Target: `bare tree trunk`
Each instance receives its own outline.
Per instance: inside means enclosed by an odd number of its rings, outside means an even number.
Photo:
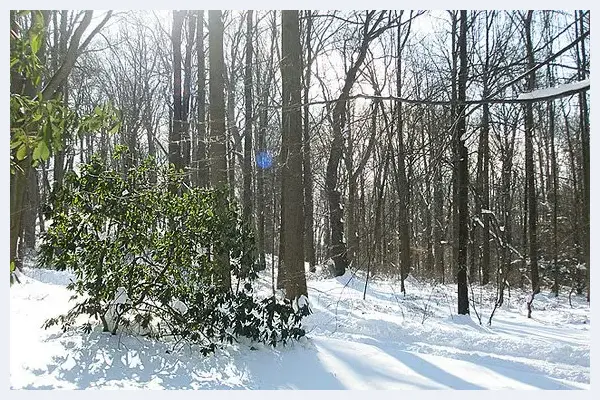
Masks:
[[[528,209],[529,251],[531,275],[531,282],[533,295],[539,293],[538,250],[537,245],[537,204],[535,180],[535,173],[533,147],[534,132],[533,107],[532,103],[526,103],[525,108],[525,149]],[[533,69],[535,62],[533,55],[533,46],[531,36],[531,24],[533,15],[533,11],[528,11],[525,20],[525,34],[528,64],[527,69]],[[535,88],[535,71],[529,74],[527,85],[527,90],[532,92]]]
[[[244,146],[243,196],[243,209],[244,219],[248,227],[250,226],[253,211],[252,196],[252,124],[253,120],[252,111],[252,69],[253,39],[253,11],[248,9],[247,13],[246,56],[244,87],[245,109]]]
[[[490,115],[489,104],[484,104],[482,110],[482,123],[480,140],[481,162],[481,176],[477,176],[481,183],[480,189],[481,201],[481,207],[490,211],[490,186],[489,182],[490,174],[489,170],[490,162],[490,150],[489,146],[490,124]],[[481,277],[481,284],[484,285],[488,284],[490,279],[490,217],[488,213],[482,213],[480,216],[483,225],[481,238],[482,242]],[[490,52],[490,30],[495,14],[493,10],[491,16],[486,13],[486,17],[485,22],[486,26],[485,35],[485,58],[483,74],[483,98],[487,98],[491,94],[489,86]]]
[[[37,172],[35,168],[30,168],[27,186],[25,196],[24,208],[22,216],[22,223],[23,229],[22,244],[21,248],[25,256],[28,256],[30,252],[35,250],[36,238],[35,228],[36,224],[37,211],[39,207],[39,187],[38,183]]]
[[[61,136],[61,149],[55,152],[53,174],[53,190],[57,190],[62,186],[65,170],[64,171],[66,144],[68,135],[66,131]],[[56,57],[57,62],[56,69],[58,68],[58,59],[64,59],[66,56],[68,41],[67,24],[68,14],[68,10],[60,10],[60,33],[58,46],[58,53]],[[64,103],[68,105],[69,99],[69,88],[68,81],[64,81],[61,87],[56,91],[61,93]]]
[[[173,46],[173,69],[174,73],[173,88],[173,122],[169,137],[169,163],[173,164],[174,168],[178,171],[183,167],[181,153],[181,134],[184,114],[182,100],[182,83],[181,79],[182,71],[182,63],[181,44],[182,28],[186,11],[173,10],[172,40]],[[176,190],[173,186],[172,190]]]
[[[528,318],[531,318],[532,305],[535,295],[540,292],[539,281],[537,237],[537,203],[535,181],[534,150],[533,148],[534,130],[534,124],[533,107],[532,103],[525,104],[525,140],[526,184],[527,186],[526,195],[528,206],[529,253],[532,293],[527,301],[528,313]],[[527,55],[527,68],[532,69],[535,64],[533,52],[533,47],[531,35],[531,24],[533,15],[533,11],[529,10],[524,19],[526,47]],[[527,82],[527,90],[532,92],[535,88],[535,72],[531,72],[528,77]]]
[[[209,183],[209,166],[207,160],[206,124],[206,90],[205,85],[206,77],[204,47],[204,10],[199,10],[197,13],[196,47],[198,68],[198,85],[197,114],[197,139],[196,146],[197,152],[194,158],[195,164],[197,169],[196,174],[197,177],[196,182],[199,187],[207,187]]]
[[[38,178],[37,169],[32,166],[29,170],[27,178],[27,186],[25,194],[24,205],[22,216],[22,228],[23,228],[21,248],[25,256],[29,256],[29,254],[35,250],[36,240],[36,223],[40,202],[40,188]],[[41,10],[42,23],[44,27],[42,34],[43,39],[37,53],[38,59],[41,65],[45,65],[46,61],[46,42],[45,38],[47,33],[50,20],[50,12],[45,10]],[[27,80],[25,83],[25,95],[33,98],[41,88],[41,82],[36,84]],[[33,16],[34,20],[40,16]],[[43,213],[39,213],[40,217]]]
[[[458,244],[458,258],[457,273],[458,295],[458,314],[463,315],[469,314],[468,290],[467,281],[467,262],[468,220],[468,153],[465,144],[464,134],[466,133],[466,107],[464,103],[466,99],[467,67],[467,10],[460,10],[460,33],[459,37],[460,69],[458,76],[458,99],[459,113],[455,138],[458,158],[456,161],[457,176]]]
[[[305,41],[307,57],[305,67],[304,92],[303,95],[305,104],[304,109],[303,138],[303,159],[304,181],[304,212],[305,220],[304,233],[305,241],[304,245],[305,251],[305,258],[309,265],[309,269],[312,273],[316,271],[315,264],[314,221],[313,180],[311,158],[310,121],[310,112],[308,104],[309,100],[309,93],[311,81],[312,51],[311,41],[312,39],[312,10],[306,10],[306,37]]]
[[[227,185],[227,164],[226,141],[224,85],[223,28],[222,14],[221,10],[209,10],[209,60],[210,64],[209,85],[209,92],[210,98],[209,109],[211,121],[210,126],[210,185],[214,188],[226,189]],[[231,286],[231,278],[229,262],[229,254],[225,253],[216,255],[219,266],[219,275],[220,285],[224,291],[229,291]],[[222,204],[219,211],[224,213],[226,204]]]
[[[452,223],[452,253],[451,274],[453,281],[457,282],[459,259],[458,240],[459,234],[458,187],[458,173],[456,161],[459,159],[458,148],[458,140],[453,140],[452,151],[453,164],[452,173]],[[459,52],[457,43],[458,17],[457,11],[449,11],[452,25],[451,32],[452,65],[451,74],[451,100],[452,102],[450,115],[451,127],[451,132],[455,138],[457,134],[457,127],[456,122],[459,114],[459,110],[456,104],[457,97],[458,55]]]
[[[396,105],[397,109],[398,149],[398,174],[397,178],[398,182],[399,210],[398,216],[400,247],[400,264],[401,292],[405,294],[405,286],[404,282],[411,270],[410,238],[409,205],[410,199],[409,190],[409,186],[406,174],[405,149],[404,143],[403,120],[402,103],[398,101]],[[401,33],[402,31],[400,23],[397,28],[397,57],[396,88],[397,96],[402,98],[402,51],[410,32],[410,24],[403,42]]]
[[[182,99],[181,153],[182,163],[182,167],[186,171],[185,180],[189,185],[192,181],[191,176],[191,151],[192,147],[191,138],[189,116],[191,113],[190,104],[192,81],[192,74],[191,63],[192,49],[194,44],[196,24],[196,16],[192,11],[186,12],[188,20],[187,39],[184,63],[184,81]]]
[[[267,194],[266,190],[267,180],[267,170],[274,176],[272,161],[272,155],[267,151],[266,142],[266,132],[268,121],[268,111],[267,104],[269,100],[269,93],[274,72],[273,69],[273,57],[269,57],[264,72],[265,77],[263,83],[259,86],[261,89],[261,97],[259,111],[259,121],[257,142],[258,147],[255,155],[258,167],[257,180],[257,197],[256,201],[257,205],[258,220],[257,233],[260,268],[266,268],[266,261],[265,256],[267,239],[266,241],[267,230],[266,228],[267,206]],[[275,11],[271,12],[271,37],[270,50],[268,54],[274,54],[277,43],[277,29]],[[272,236],[271,245],[272,264],[274,267],[274,236]],[[273,227],[270,232],[274,232],[274,217],[273,220]],[[268,203],[274,206],[274,202],[269,201]]]
[[[428,131],[430,144],[429,148],[430,154],[430,167],[434,170],[432,171],[433,181],[433,239],[434,267],[435,275],[443,284],[445,281],[444,248],[442,242],[444,235],[443,229],[445,217],[444,216],[444,202],[443,185],[441,169],[441,154],[438,154],[442,148],[441,139],[442,133],[437,130],[433,124],[430,124]],[[432,121],[433,113],[430,113],[428,120]]]
[[[554,101],[547,102],[548,118],[549,154],[548,159],[550,159],[551,167],[551,174],[547,172],[547,182],[552,181],[552,200],[553,205],[552,210],[552,247],[551,251],[553,264],[552,269],[553,282],[552,291],[558,298],[560,282],[560,272],[558,264],[558,209],[559,205],[558,198],[558,170],[555,140],[556,131],[555,128],[555,114]],[[551,67],[547,67],[547,81],[550,86],[554,86],[555,82]],[[553,52],[550,46],[549,53]],[[550,186],[547,191],[550,192]]]
[[[583,248],[586,266],[586,275],[587,301],[590,302],[590,200],[590,138],[589,115],[587,96],[586,92],[580,92],[578,97],[580,114],[580,128],[581,146],[583,165],[583,200],[584,204],[583,217]],[[587,57],[585,47],[585,42],[583,39],[580,44],[580,52],[578,51],[578,60],[579,76],[581,80],[586,79]],[[584,12],[579,10],[579,34],[585,33],[584,24]]]
[[[329,254],[335,265],[334,276],[340,276],[344,274],[348,264],[346,244],[344,240],[344,230],[341,194],[337,187],[338,183],[338,168],[343,152],[344,143],[342,132],[346,124],[345,117],[347,98],[356,80],[360,68],[365,60],[370,42],[382,34],[384,30],[377,28],[387,13],[384,10],[377,15],[375,11],[367,11],[362,30],[363,34],[357,58],[347,72],[342,90],[333,108],[332,116],[333,124],[333,137],[326,170],[325,187],[329,211],[330,231]]]
[[[281,261],[280,270],[285,270],[285,279],[283,283],[287,299],[293,300],[302,295],[308,296],[304,266],[304,215],[302,181],[302,120],[301,99],[301,50],[298,11],[283,11],[282,13],[282,62],[281,66],[282,86],[282,150],[283,158],[281,186],[281,211],[282,219],[281,240],[284,251]]]

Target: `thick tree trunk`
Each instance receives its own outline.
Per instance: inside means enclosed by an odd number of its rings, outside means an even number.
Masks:
[[[462,315],[469,314],[469,309],[467,279],[467,254],[468,232],[468,153],[465,144],[464,136],[466,132],[466,108],[464,104],[466,97],[467,69],[467,11],[461,9],[460,16],[460,33],[459,37],[460,69],[458,76],[458,99],[459,113],[455,138],[457,148],[458,158],[456,161],[457,177],[457,197],[458,203],[457,207],[458,215],[458,255],[457,276],[458,292],[458,314]]]
[[[282,195],[281,209],[282,221],[286,221],[281,230],[281,239],[284,250],[280,268],[285,270],[284,290],[288,299],[293,300],[302,295],[307,296],[307,290],[304,263],[304,220],[302,162],[302,120],[301,97],[301,50],[298,11],[284,11],[282,13],[282,62],[281,66],[282,86],[282,150],[283,158],[281,186]]]
[[[209,104],[210,120],[210,185],[214,188],[226,189],[227,185],[227,167],[226,144],[224,85],[223,28],[222,12],[218,10],[209,10],[209,60],[210,64],[209,85],[210,100]],[[228,291],[231,286],[231,278],[229,262],[229,254],[216,254],[219,269],[218,278],[223,290]],[[224,212],[226,204],[222,204],[220,212]]]
[[[183,166],[181,152],[181,134],[184,114],[182,100],[182,61],[181,44],[182,28],[184,20],[185,11],[173,10],[173,17],[172,35],[173,53],[173,111],[172,126],[169,137],[169,162],[178,172]]]
[[[22,218],[23,234],[22,249],[26,256],[35,250],[36,240],[36,231],[35,233],[37,215],[39,206],[39,187],[38,183],[37,172],[35,168],[30,168],[25,196],[25,206]]]
[[[587,96],[586,92],[580,92],[578,97],[580,114],[580,134],[581,140],[583,183],[583,202],[584,204],[582,233],[583,231],[583,249],[586,267],[586,277],[587,301],[590,302],[590,199],[590,137],[589,114]],[[585,47],[585,40],[582,40],[578,52],[578,67],[580,80],[586,79],[587,57]],[[579,34],[585,33],[584,24],[584,12],[579,10]]]

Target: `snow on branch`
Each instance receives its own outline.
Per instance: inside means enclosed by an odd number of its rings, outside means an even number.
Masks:
[[[516,104],[531,103],[551,100],[575,94],[579,92],[588,90],[591,82],[588,79],[577,82],[560,85],[556,87],[540,89],[525,93],[521,93],[517,98],[486,98],[479,100],[468,100],[460,102],[447,100],[414,99],[391,96],[379,96],[364,94],[360,94],[344,97],[343,100],[366,99],[385,101],[389,100],[394,101],[399,101],[408,104],[431,105],[451,105],[455,104],[474,105],[479,106],[483,104]],[[332,100],[323,100],[313,101],[301,104],[300,106],[328,104],[336,102],[343,98]],[[282,106],[270,106],[273,108],[279,108]]]
[[[534,90],[534,91],[525,93],[521,93],[517,98],[519,100],[538,100],[538,101],[552,98],[559,97],[573,93],[578,92],[585,89],[589,89],[590,85],[590,79],[586,79],[581,81],[565,84],[559,85],[555,87],[552,87]]]

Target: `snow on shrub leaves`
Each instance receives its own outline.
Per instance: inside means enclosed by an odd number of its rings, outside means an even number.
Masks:
[[[50,265],[59,270],[72,269],[77,279],[68,286],[78,301],[68,313],[46,321],[45,327],[60,324],[63,330],[74,328],[77,316],[86,315],[102,323],[103,329],[114,334],[123,330],[156,338],[167,338],[199,344],[203,355],[214,351],[219,344],[232,343],[238,336],[274,345],[305,336],[300,320],[308,313],[308,306],[293,309],[290,301],[271,297],[259,300],[253,297],[251,282],[257,277],[256,253],[251,230],[244,228],[236,203],[227,200],[227,189],[189,189],[178,194],[168,188],[181,188],[182,178],[172,170],[160,169],[151,159],[125,173],[109,169],[98,157],[81,167],[81,172],[67,174],[62,188],[56,195],[45,213],[52,223],[43,237],[39,260],[40,265]],[[229,254],[235,290],[223,290],[219,281],[218,264],[214,256],[222,251]],[[79,327],[88,332],[94,328],[89,322]]]

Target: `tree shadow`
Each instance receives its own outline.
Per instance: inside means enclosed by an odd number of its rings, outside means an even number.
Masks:
[[[517,361],[507,360],[485,355],[462,353],[458,359],[486,369],[505,377],[539,389],[550,390],[563,390],[567,389],[576,390],[581,390],[581,388],[560,381],[549,377],[525,364]],[[482,387],[464,380],[451,374],[446,371],[423,359],[413,352],[408,352],[404,350],[394,349],[392,345],[383,346],[375,340],[365,340],[382,351],[397,359],[417,372],[439,383],[454,389],[486,389]]]
[[[485,389],[484,387],[469,382],[446,371],[412,353],[400,350],[391,351],[374,344],[361,344],[370,347],[380,353],[367,356],[347,352],[333,346],[327,345],[325,341],[319,344],[326,347],[328,353],[345,362],[354,373],[362,378],[377,379],[383,379],[393,383],[405,384],[417,389],[445,389],[449,388],[462,390]],[[398,370],[397,374],[389,373],[389,367]],[[417,374],[403,373],[402,369],[406,370],[407,368]],[[388,366],[382,369],[378,362],[385,362]]]
[[[228,346],[212,355],[202,356],[195,347],[188,346],[176,353],[171,352],[169,346],[164,343],[124,335],[120,337],[104,333],[93,332],[80,346],[65,346],[70,338],[55,338],[63,347],[58,355],[52,356],[52,361],[45,366],[30,369],[36,376],[51,375],[59,382],[55,386],[44,385],[45,389],[59,388],[67,386],[81,389],[111,387],[122,387],[128,389],[158,388],[183,390],[190,389],[227,390],[232,389],[345,389],[344,385],[332,374],[325,369],[313,345],[306,341],[302,344],[294,343],[283,348],[273,348],[265,345],[253,344],[259,351],[248,351],[246,345]],[[31,384],[23,389],[42,388]]]

